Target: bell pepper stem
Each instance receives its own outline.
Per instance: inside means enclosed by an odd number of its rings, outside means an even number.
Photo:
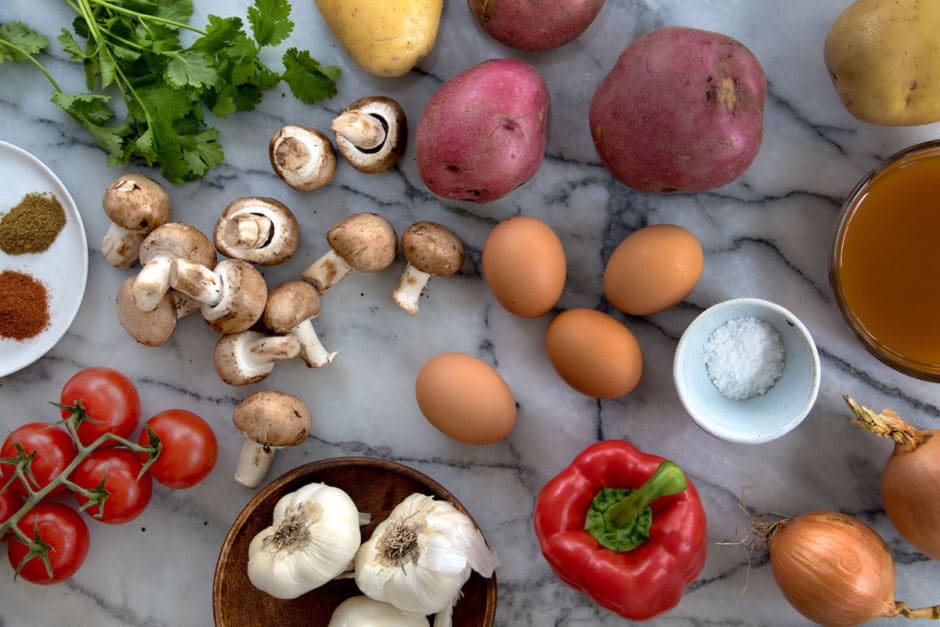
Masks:
[[[673,462],[667,460],[661,463],[646,482],[604,513],[605,521],[608,528],[622,528],[632,523],[643,510],[658,498],[677,494],[686,489],[687,485],[686,477],[680,467]]]

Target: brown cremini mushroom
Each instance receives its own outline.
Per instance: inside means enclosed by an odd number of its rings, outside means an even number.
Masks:
[[[337,352],[328,352],[319,339],[311,322],[320,313],[320,296],[315,287],[303,281],[291,281],[276,287],[269,293],[262,320],[264,325],[278,335],[291,334],[298,339],[301,347],[300,354],[308,367],[322,367],[332,362]]]
[[[267,296],[267,289],[263,276],[250,263],[236,259],[223,260],[212,270],[205,266],[183,259],[175,259],[171,265],[170,282],[172,287],[202,304],[201,313],[208,324],[219,333],[230,334],[247,330],[259,320],[263,312]]]
[[[306,269],[301,275],[303,279],[311,283],[323,294],[355,271],[366,272],[377,272],[386,269],[394,260],[397,249],[396,234],[392,225],[383,217],[374,213],[359,213],[348,217],[335,225],[327,232],[326,238],[331,250]]]
[[[134,302],[132,294],[135,277],[129,277],[120,287],[116,300],[116,306],[119,323],[131,337],[141,344],[150,347],[156,347],[167,343],[172,336],[177,325],[177,309],[170,294],[165,294],[154,308],[149,311],[141,311]]]
[[[246,439],[241,451],[234,478],[239,483],[250,488],[256,488],[265,477],[273,460],[275,449],[300,444],[306,439],[312,424],[311,412],[305,403],[297,397],[278,391],[266,390],[249,395],[236,406],[233,416],[234,426]]]
[[[266,378],[273,370],[275,362],[295,358],[300,354],[301,347],[297,338],[291,335],[280,335],[270,336],[254,331],[243,332],[222,336],[216,345],[214,353],[214,366],[217,373],[224,382],[234,386],[242,386],[258,382]]]
[[[278,130],[272,137],[269,144],[269,158],[274,172],[292,188],[297,191],[310,191],[324,186],[330,182],[335,175],[337,162],[334,149],[328,137],[318,130],[309,127],[289,125]]]
[[[117,178],[108,187],[102,199],[103,210],[112,222],[101,243],[102,254],[111,265],[120,268],[129,267],[137,262],[140,247],[146,235],[169,220],[172,209],[171,199],[164,188],[156,181],[142,174],[129,173]]]
[[[138,308],[144,311],[150,311],[158,305],[170,288],[170,270],[174,259],[182,259],[211,268],[215,266],[216,253],[212,244],[204,234],[193,226],[181,223],[167,223],[152,231],[144,240],[140,248],[140,260],[142,267],[137,276],[133,288],[133,298]]]
[[[358,99],[352,103],[332,122],[331,127],[336,134],[336,141],[339,151],[354,168],[364,173],[377,173],[389,169],[398,163],[405,151],[407,136],[407,123],[404,111],[397,102],[387,97],[373,96]]]
[[[421,294],[431,275],[441,277],[453,275],[462,267],[464,260],[464,247],[461,241],[452,231],[437,223],[429,221],[421,221],[410,226],[403,234],[401,241],[402,252],[408,263],[391,295],[396,303],[412,315],[418,313],[418,303]]]
[[[289,208],[275,199],[260,197],[243,197],[231,202],[222,213],[215,226],[213,236],[218,251],[225,256],[244,260],[254,264],[269,266],[279,264],[288,259],[297,249],[300,239],[300,230],[296,218]]]

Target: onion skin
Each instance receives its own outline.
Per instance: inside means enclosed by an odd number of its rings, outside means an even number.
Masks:
[[[881,480],[881,495],[885,511],[900,534],[914,547],[932,559],[940,560],[940,430],[920,432],[922,443],[915,449],[906,452],[901,444],[896,445],[883,470]]]
[[[875,531],[863,523],[847,515],[834,512],[811,512],[776,525],[768,540],[772,570],[777,583],[788,602],[801,614],[810,620],[823,625],[857,625],[879,617],[893,617],[899,614],[894,598],[895,568],[889,548]]]

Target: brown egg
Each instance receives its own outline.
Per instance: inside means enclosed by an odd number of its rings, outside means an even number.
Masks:
[[[626,238],[614,251],[606,265],[603,282],[606,297],[613,306],[626,313],[643,316],[662,311],[679,303],[693,290],[703,271],[703,252],[700,244],[693,234],[677,225],[659,224],[639,229]]]
[[[506,437],[513,429],[516,417],[516,406],[510,389],[498,372],[485,362],[468,354],[453,352],[438,355],[426,362],[417,375],[415,387],[416,398],[420,410],[430,424],[449,437],[468,444],[486,444],[496,442]]]
[[[639,382],[643,367],[641,349],[636,339],[629,329],[610,315],[590,309],[579,308],[568,310],[556,316],[547,328],[545,339],[547,354],[556,372],[573,388],[586,395],[603,399],[610,399],[622,396],[633,390]]]
[[[561,241],[552,229],[542,221],[528,216],[515,216],[501,222],[493,228],[484,245],[482,253],[482,267],[484,278],[490,290],[501,305],[511,313],[524,318],[533,318],[543,315],[554,307],[561,295],[566,280],[566,259]]]

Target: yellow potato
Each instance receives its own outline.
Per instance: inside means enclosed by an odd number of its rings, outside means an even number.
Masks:
[[[357,64],[370,73],[382,76],[394,77],[403,75],[410,71],[416,63],[428,55],[434,46],[444,0],[316,0],[316,4],[326,24]]]
[[[830,29],[825,43],[824,58],[834,84],[844,105],[855,117],[870,123],[884,125],[920,125],[940,120],[940,0],[857,0],[840,15]]]

